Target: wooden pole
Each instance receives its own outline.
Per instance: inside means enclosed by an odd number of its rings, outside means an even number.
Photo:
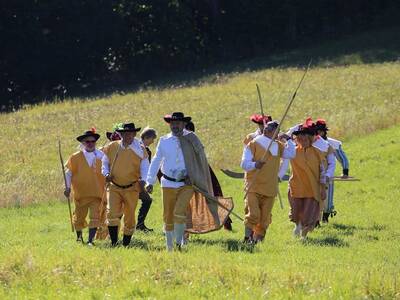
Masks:
[[[67,189],[67,182],[66,178],[65,171],[64,163],[61,151],[61,142],[62,141],[58,140],[58,147],[59,155],[62,171],[63,176],[64,180],[65,189]],[[72,213],[70,197],[68,196],[66,196],[68,205],[70,222],[72,232],[74,232],[74,228],[72,220]]]

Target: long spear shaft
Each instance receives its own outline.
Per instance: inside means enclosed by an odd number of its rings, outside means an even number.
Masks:
[[[261,93],[258,84],[256,84],[256,85],[258,96],[260,107],[261,114],[263,118],[264,128],[266,124],[265,120],[265,117],[263,109],[263,105]],[[283,204],[281,195],[278,187],[277,193],[281,209],[283,209]]]
[[[67,189],[67,182],[66,178],[65,171],[64,163],[61,151],[61,143],[59,139],[58,142],[58,147],[59,155],[62,171],[63,176],[64,180],[65,189]],[[74,232],[74,228],[72,220],[72,212],[71,205],[70,196],[66,196],[68,205],[70,222],[72,232]]]
[[[278,134],[282,123],[285,119],[290,108],[305,77],[310,67],[312,61],[311,59],[300,81],[291,98],[281,119],[279,123],[277,128],[275,130],[267,149],[262,158],[261,161],[264,161],[269,151],[273,141],[274,141]],[[260,169],[257,169],[252,180],[249,184],[245,189],[245,194],[244,199],[246,198],[251,187],[253,185],[258,174]]]

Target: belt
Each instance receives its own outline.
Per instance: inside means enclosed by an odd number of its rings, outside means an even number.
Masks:
[[[128,185],[119,185],[117,184],[113,181],[111,181],[114,185],[120,188],[125,189],[132,187],[137,181],[134,182]]]
[[[174,182],[185,182],[185,179],[178,180],[174,178],[168,176],[164,174],[161,176],[168,180]]]

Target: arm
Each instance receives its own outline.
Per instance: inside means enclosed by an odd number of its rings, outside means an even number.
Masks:
[[[156,182],[157,174],[160,168],[161,164],[163,160],[163,156],[161,144],[161,140],[160,140],[157,146],[155,155],[151,162],[149,167],[148,170],[146,178],[146,184],[148,185],[152,185]]]
[[[71,188],[72,176],[72,172],[68,169],[67,168],[65,172],[66,178],[66,188],[69,189]]]
[[[329,155],[328,153],[327,159],[328,167],[327,165],[326,176],[328,178],[333,178],[334,176],[335,166],[336,168],[336,162],[334,153],[330,153]]]
[[[338,160],[341,165],[343,170],[343,174],[344,176],[348,176],[349,172],[349,162],[347,156],[343,150],[341,146],[339,146],[339,147],[335,152],[336,159]]]
[[[282,159],[281,161],[280,168],[278,173],[278,177],[282,180],[282,179],[286,173],[288,169],[290,160],[288,159]]]
[[[140,169],[140,174],[141,180],[145,180],[147,176],[149,168],[150,163],[149,162],[148,157],[146,156],[141,160]]]
[[[242,156],[241,165],[240,163],[241,168],[247,172],[255,169],[256,167],[256,162],[253,161],[253,155],[249,147],[247,146],[245,146],[243,152]]]
[[[296,156],[296,152],[295,145],[291,139],[289,139],[286,144],[282,154],[282,158],[285,159],[292,159]]]
[[[109,169],[109,160],[107,156],[108,155],[103,155],[102,162],[102,169],[101,171],[103,175],[103,176],[107,177],[105,176],[109,175],[110,170]]]

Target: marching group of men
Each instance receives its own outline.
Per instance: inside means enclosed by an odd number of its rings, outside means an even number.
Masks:
[[[79,241],[83,242],[82,229],[89,227],[88,244],[93,245],[94,239],[109,236],[112,246],[117,246],[122,218],[123,222],[122,246],[128,246],[136,229],[147,233],[153,231],[144,224],[152,202],[150,195],[158,178],[162,189],[164,231],[167,251],[172,251],[175,245],[179,251],[186,242],[188,233],[204,233],[224,227],[231,231],[229,213],[234,209],[230,199],[223,198],[222,192],[214,173],[208,164],[202,143],[194,133],[194,125],[189,117],[179,111],[163,117],[170,127],[170,133],[160,137],[153,160],[149,147],[157,137],[157,132],[151,128],[144,128],[139,138],[135,137],[141,129],[136,127],[134,123],[117,124],[113,131],[106,134],[110,142],[99,150],[95,146],[100,136],[93,128],[76,138],[80,143],[80,150],[69,157],[66,166],[66,188],[64,193],[68,198],[72,192],[75,205],[73,224]],[[288,197],[290,205],[290,220],[295,223],[294,235],[304,237],[318,225],[320,220],[327,222],[329,217],[335,214],[333,203],[333,180],[335,165],[335,155],[343,167],[343,176],[348,176],[348,161],[339,141],[327,137],[328,130],[325,120],[319,119],[314,123],[310,117],[303,123],[293,127],[286,133],[275,134],[280,125],[269,116],[254,115],[250,118],[258,126],[257,131],[245,137],[241,166],[245,173],[245,243],[253,244],[263,240],[272,221],[272,210],[280,181],[284,178],[290,162],[291,168]],[[139,198],[141,202],[137,224],[135,214]],[[89,224],[85,221],[89,213]]]

